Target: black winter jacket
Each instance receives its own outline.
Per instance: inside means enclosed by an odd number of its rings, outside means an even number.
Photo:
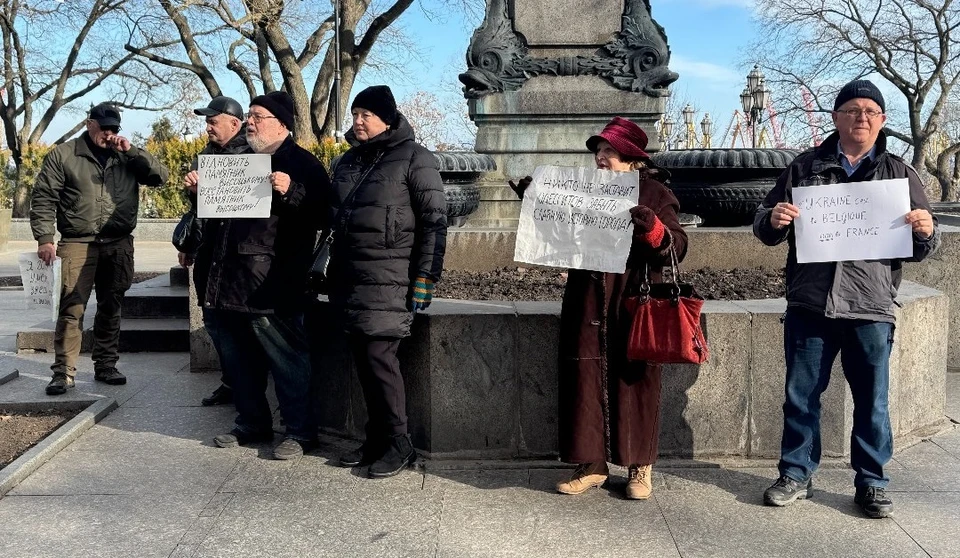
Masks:
[[[329,214],[335,234],[330,270],[329,300],[339,310],[346,332],[393,338],[408,337],[413,319],[410,303],[412,281],[419,275],[437,281],[441,276],[446,239],[446,202],[435,156],[415,141],[413,129],[402,115],[397,126],[366,142],[360,143],[350,130],[346,139],[354,146],[342,156],[333,168],[331,209]],[[335,224],[334,219],[354,185],[365,178]]]
[[[310,262],[322,211],[320,206],[329,189],[329,177],[320,161],[288,137],[271,159],[272,171],[287,173],[291,179],[290,187],[285,196],[273,191],[271,217],[255,219],[204,219],[202,239],[195,261],[195,281],[200,305],[206,308],[265,314],[278,310],[302,311],[307,301],[306,288],[306,275]]]
[[[247,143],[244,125],[235,136],[222,146],[211,141],[200,151],[199,155],[242,154],[252,152]],[[194,214],[193,225],[183,247],[191,256],[195,256],[196,250],[202,239],[203,220],[195,216],[197,212],[197,193],[189,192],[190,206],[188,213]],[[191,164],[191,170],[198,170],[198,158],[194,157]],[[182,248],[174,241],[175,246],[180,250]]]
[[[902,260],[849,261],[799,264],[797,260],[794,227],[790,226],[775,230],[770,221],[772,209],[778,202],[793,202],[793,187],[902,178],[909,179],[911,209],[931,209],[917,172],[899,157],[886,151],[886,135],[881,131],[875,146],[875,157],[863,163],[852,176],[848,177],[838,158],[839,134],[835,132],[819,146],[800,154],[782,174],[755,214],[754,233],[765,244],[772,246],[787,240],[789,245],[786,270],[788,307],[806,308],[832,318],[864,319],[883,322],[894,322],[893,306],[902,277]],[[913,234],[913,257],[907,261],[920,261],[935,251],[940,243],[940,231],[934,218],[934,234],[927,240]]]

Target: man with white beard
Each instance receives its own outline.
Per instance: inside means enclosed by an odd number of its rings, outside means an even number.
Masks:
[[[248,145],[254,152],[271,154],[271,184],[273,189],[271,214],[268,218],[206,219],[195,263],[195,277],[199,302],[209,316],[205,326],[221,348],[221,365],[234,382],[234,400],[238,415],[234,429],[213,439],[219,448],[273,441],[272,414],[265,395],[268,371],[273,374],[280,411],[286,427],[285,438],[273,451],[275,459],[294,459],[317,446],[317,424],[313,408],[309,346],[304,328],[304,309],[308,304],[306,278],[329,184],[328,174],[319,160],[294,142],[290,132],[294,127],[293,101],[287,93],[278,91],[254,98],[246,116]]]

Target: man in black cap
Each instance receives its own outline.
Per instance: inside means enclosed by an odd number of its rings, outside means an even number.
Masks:
[[[304,309],[308,306],[307,273],[324,209],[321,204],[330,186],[326,171],[318,159],[293,141],[294,114],[293,101],[286,92],[274,92],[254,98],[247,114],[246,138],[253,152],[270,154],[272,170],[270,181],[273,188],[269,218],[205,219],[201,243],[197,253],[194,276],[199,300],[205,311],[205,325],[220,350],[221,366],[231,381],[238,416],[233,431],[214,437],[215,444],[222,448],[272,441],[272,414],[265,395],[268,371],[273,376],[279,408],[286,427],[285,439],[272,451],[275,459],[294,459],[317,445],[317,424],[313,408],[310,354],[304,323]]]
[[[241,105],[231,97],[219,96],[212,99],[207,107],[194,109],[194,113],[205,117],[208,145],[199,153],[206,155],[241,154],[250,152],[243,127],[244,114]],[[222,367],[221,384],[210,396],[202,399],[202,405],[209,406],[227,404],[233,401],[232,383],[226,369]],[[179,252],[178,257],[180,264],[185,267],[192,265],[195,257],[195,250],[199,243],[203,223],[197,218],[190,243],[195,249],[189,252]],[[191,206],[190,211],[196,212],[196,190],[199,176],[197,170],[197,159],[193,159],[192,169],[184,178],[184,187],[190,190]],[[215,348],[222,361],[221,349],[214,339]],[[207,312],[204,312],[204,320],[207,321]]]
[[[77,360],[81,347],[83,315],[91,292],[95,286],[98,301],[94,325],[93,360],[96,380],[112,385],[126,384],[126,377],[117,370],[121,307],[124,295],[132,283],[134,250],[132,232],[136,226],[139,204],[139,185],[160,186],[168,179],[168,170],[154,157],[119,134],[121,117],[119,110],[112,103],[101,103],[91,108],[83,135],[54,148],[45,158],[33,189],[30,215],[32,232],[38,243],[38,256],[49,265],[57,256],[62,259],[62,291],[54,338],[55,361],[52,367],[53,377],[46,389],[47,395],[58,395],[73,387]],[[62,236],[57,246],[53,244],[56,231]]]
[[[887,139],[882,129],[886,119],[884,98],[878,88],[868,80],[855,80],[841,88],[831,117],[837,130],[818,146],[798,156],[784,172],[755,214],[754,234],[768,246],[788,241],[787,274],[787,310],[784,317],[784,345],[786,364],[784,419],[778,480],[763,494],[766,505],[783,506],[812,495],[812,477],[820,462],[820,396],[827,387],[833,363],[838,355],[854,401],[850,462],[855,472],[855,503],[872,519],[891,516],[894,504],[885,492],[889,479],[883,468],[892,457],[893,443],[888,407],[889,361],[894,335],[894,306],[903,261],[920,261],[934,252],[940,244],[940,233],[917,172],[899,157],[887,151]],[[794,223],[801,211],[793,202],[793,188],[902,178],[908,179],[911,210],[903,218],[912,227],[913,256],[906,260],[885,260],[797,263]]]

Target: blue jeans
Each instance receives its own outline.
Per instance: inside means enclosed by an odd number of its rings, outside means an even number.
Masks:
[[[219,312],[215,310],[203,308],[202,313],[204,325],[208,333],[217,327],[215,315]],[[221,384],[231,389],[234,383],[229,375],[228,368],[221,364]],[[216,337],[210,332],[212,342],[220,362],[224,361],[223,351],[220,342],[220,337]]]
[[[317,438],[317,423],[313,405],[312,373],[309,348],[304,326],[302,313],[262,315],[220,310],[205,312],[205,325],[220,351],[221,365],[233,384],[235,405],[238,413],[236,424],[240,431],[251,434],[272,432],[272,416],[266,396],[268,370],[272,373],[281,415],[286,426],[286,436],[300,440],[311,441]]]
[[[801,309],[789,308],[786,313],[784,324],[784,347],[787,370],[785,387],[784,424],[779,469],[781,474],[803,483],[817,470],[821,456],[820,416],[821,412],[820,396],[828,386],[832,366],[839,352],[844,375],[850,387],[854,403],[853,426],[851,437],[851,464],[856,473],[855,486],[885,487],[889,481],[882,468],[892,457],[893,442],[888,409],[889,359],[893,341],[894,325],[890,323],[848,319],[835,319]]]

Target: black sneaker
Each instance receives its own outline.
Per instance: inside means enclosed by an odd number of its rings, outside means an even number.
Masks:
[[[258,433],[248,433],[235,428],[229,433],[216,436],[213,441],[218,447],[225,448],[230,448],[258,443],[272,442],[274,436],[273,431]]]
[[[382,457],[386,451],[387,447],[388,439],[369,439],[356,449],[339,457],[339,464],[344,467],[353,467],[370,465]]]
[[[371,464],[368,470],[368,476],[371,478],[385,478],[393,476],[397,474],[407,466],[415,462],[417,455],[411,443],[408,435],[404,434],[391,437],[389,445],[384,455]]]
[[[893,502],[885,493],[885,488],[877,487],[866,486],[856,488],[855,502],[869,518],[886,518],[892,516],[893,508]]]
[[[783,507],[790,504],[799,499],[811,498],[813,496],[812,479],[809,479],[805,482],[798,482],[786,476],[781,476],[775,483],[764,492],[764,505]]]
[[[106,368],[95,371],[95,380],[110,385],[122,385],[126,384],[126,377],[115,368]]]
[[[287,460],[296,459],[303,456],[303,454],[316,449],[319,445],[318,440],[303,440],[287,437],[274,449],[273,454],[274,459],[281,460]]]
[[[229,386],[221,385],[209,396],[201,400],[202,406],[213,406],[233,403],[233,391]]]
[[[75,381],[73,377],[63,373],[55,373],[52,379],[46,387],[45,391],[47,395],[61,395],[65,393],[67,389],[71,389],[75,387]]]

